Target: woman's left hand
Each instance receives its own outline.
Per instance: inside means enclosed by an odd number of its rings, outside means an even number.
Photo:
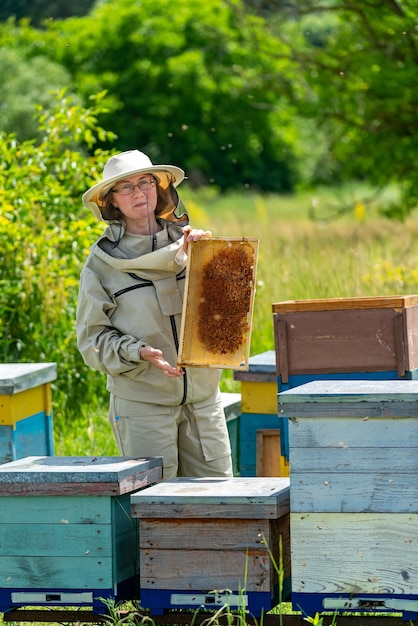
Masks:
[[[184,250],[187,255],[188,243],[193,241],[197,241],[201,238],[211,236],[212,232],[208,230],[194,229],[190,226],[185,226],[183,230],[184,230]]]

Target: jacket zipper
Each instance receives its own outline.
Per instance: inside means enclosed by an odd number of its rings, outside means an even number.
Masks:
[[[175,322],[175,318],[171,314],[170,319],[172,329],[173,337],[177,353],[179,349],[179,342],[177,330]],[[182,369],[184,373],[183,380],[183,397],[179,405],[185,404],[187,396],[187,374],[185,368]]]

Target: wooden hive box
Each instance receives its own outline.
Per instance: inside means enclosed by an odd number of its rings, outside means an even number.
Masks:
[[[280,543],[286,581],[283,596],[287,594],[290,585],[289,534],[289,478],[236,478],[228,479],[206,478],[178,478],[163,482],[131,496],[133,516],[139,518],[140,530],[140,594],[142,607],[149,608],[152,614],[161,614],[166,610],[179,608],[200,609],[214,609],[226,604],[232,609],[245,608],[255,615],[272,608],[279,602],[278,575],[269,553],[273,554],[278,568],[280,561]]]
[[[273,316],[277,379],[279,392],[316,380],[375,380],[418,379],[418,295],[399,296],[321,299],[313,300],[286,301],[273,304]],[[286,416],[280,416],[280,422],[282,454],[289,460],[288,424]]]
[[[52,455],[54,451],[52,413],[52,405],[50,383],[56,379],[56,363],[29,364],[12,363],[10,364],[0,364],[0,464],[9,462],[33,455]]]
[[[289,376],[310,373],[319,374],[361,372],[393,372],[401,378],[418,367],[418,295],[290,301],[273,304],[273,312],[277,373],[284,383],[288,383]]]
[[[30,457],[0,466],[0,611],[5,612],[13,608],[24,606],[92,606],[102,613],[105,608],[100,598],[121,599],[134,599],[138,597],[139,583],[138,522],[130,514],[130,494],[162,478],[162,458],[138,459],[123,457]]]
[[[209,237],[200,239],[189,246],[188,266],[183,307],[182,323],[179,341],[178,367],[206,367],[236,369],[247,369],[249,354],[255,291],[258,244],[258,239]]]
[[[279,408],[289,416],[291,511],[292,598],[293,606],[311,615],[324,610],[402,612],[405,619],[414,619],[418,614],[418,380],[385,381],[314,381],[279,394]]]
[[[234,380],[240,381],[241,387],[242,406],[240,424],[240,449],[239,470],[241,476],[257,476],[257,461],[260,468],[264,466],[261,458],[257,458],[257,438],[262,437],[262,431],[280,428],[280,421],[278,417],[277,402],[277,395],[278,391],[276,370],[275,351],[271,350],[251,357],[249,359],[248,371],[234,371]],[[280,449],[278,449],[278,455],[279,476],[289,476],[288,463]],[[262,455],[262,446],[258,445],[258,451]]]

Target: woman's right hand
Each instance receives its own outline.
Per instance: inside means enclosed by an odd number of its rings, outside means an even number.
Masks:
[[[140,350],[140,357],[142,360],[150,362],[153,365],[164,372],[168,377],[176,377],[183,376],[184,372],[170,365],[165,359],[162,354],[161,350],[155,349],[148,345],[145,345]]]

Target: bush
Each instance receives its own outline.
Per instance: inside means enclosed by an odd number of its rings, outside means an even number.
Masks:
[[[56,362],[58,371],[54,399],[60,414],[70,408],[75,413],[87,395],[103,392],[103,378],[84,365],[78,352],[75,333],[75,319],[79,274],[90,245],[103,229],[93,217],[82,211],[81,194],[91,183],[98,167],[100,171],[110,152],[97,150],[92,157],[86,156],[87,149],[91,149],[98,138],[111,140],[112,136],[97,125],[97,116],[103,107],[100,95],[96,97],[91,109],[76,106],[61,92],[56,95],[56,106],[49,112],[38,109],[37,119],[42,138],[38,143],[31,141],[19,142],[14,135],[0,134],[0,235],[2,242],[0,250],[0,261],[2,268],[0,298],[0,358],[2,362]]]

